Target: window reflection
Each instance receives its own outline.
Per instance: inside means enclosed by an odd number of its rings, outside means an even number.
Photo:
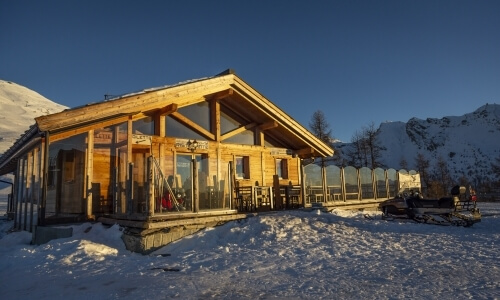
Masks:
[[[178,137],[190,139],[196,139],[201,140],[205,138],[200,135],[192,130],[171,117],[169,115],[166,119],[166,135],[170,137]]]
[[[210,132],[210,111],[208,102],[200,102],[195,104],[183,107],[179,109],[179,113],[185,116],[192,121],[195,122],[206,130]]]
[[[134,134],[138,134],[153,135],[154,133],[154,119],[151,117],[146,117],[144,118],[139,120],[133,121],[132,128],[132,133]]]

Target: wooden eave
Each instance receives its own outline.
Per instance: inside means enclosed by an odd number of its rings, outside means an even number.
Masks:
[[[142,92],[123,96],[119,98],[63,111],[59,113],[35,118],[40,131],[61,132],[78,128],[88,128],[94,123],[101,123],[105,120],[120,119],[121,116],[130,115],[135,119],[149,115],[169,115],[200,133],[208,139],[216,140],[216,134],[209,132],[188,119],[178,112],[178,108],[194,104],[203,101],[219,101],[238,112],[242,117],[248,120],[247,124],[222,138],[225,139],[240,131],[256,126],[259,130],[268,132],[281,140],[292,149],[310,149],[304,151],[315,156],[333,156],[333,149],[318,139],[305,128],[237,76],[231,73],[153,90],[146,90]]]
[[[231,85],[235,90],[235,92],[257,107],[271,119],[275,120],[279,124],[279,128],[283,127],[304,144],[303,150],[309,148],[312,150],[313,156],[332,156],[334,152],[332,148],[322,141],[320,140],[304,127],[297,122],[287,114],[263,96],[237,76],[235,76],[234,84]]]
[[[153,91],[147,91],[143,93],[126,96],[116,99],[67,110],[54,114],[39,117],[35,119],[41,131],[47,131],[52,132],[70,127],[74,127],[78,124],[91,122],[95,120],[108,118],[119,113],[124,114],[139,112],[146,112],[164,108],[170,104],[174,103],[181,107],[204,101],[206,96],[212,94],[229,89],[229,85],[233,79],[232,74],[227,76],[215,77]]]

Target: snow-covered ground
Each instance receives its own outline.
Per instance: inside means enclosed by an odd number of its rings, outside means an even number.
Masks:
[[[469,228],[429,225],[395,221],[382,221],[376,212],[371,213],[376,220],[369,220],[359,212],[335,211],[331,213],[316,211],[289,211],[264,214],[203,231],[166,246],[148,256],[132,253],[126,250],[121,240],[120,226],[105,227],[99,223],[87,223],[73,226],[73,237],[55,240],[40,246],[30,245],[31,235],[27,232],[5,233],[13,222],[0,220],[0,294],[2,299],[205,299],[461,299],[500,299],[500,204],[478,203],[483,215],[482,221]]]

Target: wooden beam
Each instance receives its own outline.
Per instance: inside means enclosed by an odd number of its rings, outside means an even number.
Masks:
[[[296,151],[295,152],[299,157],[304,158],[312,157],[315,153],[315,150],[313,148],[309,147],[308,148],[304,148]],[[319,154],[318,155],[319,157]]]
[[[111,100],[64,111],[59,113],[39,117],[35,118],[41,131],[51,131],[64,128],[73,125],[111,116],[118,112],[125,113],[130,113],[139,109],[144,112],[152,111],[169,104],[176,103],[180,107],[207,100],[204,96],[227,90],[234,81],[234,75],[229,75],[225,76],[196,81],[156,90],[145,90],[142,92],[123,96],[122,98]]]
[[[214,135],[215,137],[215,141],[219,141],[220,140],[221,132],[220,126],[221,122],[220,113],[220,102],[215,100],[210,102],[210,113],[211,131]]]
[[[277,121],[273,120],[271,121],[269,121],[260,125],[259,124],[259,128],[262,132],[263,131],[274,128],[278,127],[278,125]]]
[[[236,135],[254,127],[258,125],[255,123],[251,123],[246,125],[245,125],[235,129],[221,136],[221,141],[222,141]]]
[[[222,99],[226,98],[232,95],[233,95],[233,89],[226,89],[228,90],[221,91],[216,93],[211,96],[208,100],[213,101],[218,101]]]
[[[79,127],[66,131],[58,133],[54,133],[51,135],[50,142],[53,142],[59,140],[64,139],[71,136],[87,132],[90,130],[102,128],[121,123],[124,123],[128,121],[130,117],[128,116],[121,116],[121,117],[86,125]]]
[[[166,106],[158,110],[158,112],[157,112],[159,116],[165,116],[171,114],[172,112],[176,112],[178,109],[178,105],[174,103],[171,104]]]
[[[170,114],[173,118],[180,122],[184,125],[189,127],[193,130],[202,135],[208,139],[213,140],[215,140],[215,135],[212,133],[208,131],[199,125],[195,123],[183,115],[178,112],[174,112]]]

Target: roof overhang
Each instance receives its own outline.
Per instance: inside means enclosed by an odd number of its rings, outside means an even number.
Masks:
[[[118,118],[140,116],[147,114],[175,114],[176,109],[203,101],[219,101],[231,109],[240,110],[242,114],[247,113],[254,120],[249,120],[249,124],[269,133],[289,146],[294,153],[303,158],[332,156],[334,152],[332,148],[322,141],[257,91],[229,70],[212,77],[184,82],[175,85],[149,89],[121,96],[113,99],[65,110],[61,112],[35,118],[37,124],[24,134],[0,159],[0,171],[11,170],[11,167],[6,167],[7,163],[26,148],[28,141],[41,132],[56,133],[85,128],[97,123],[107,124]]]

